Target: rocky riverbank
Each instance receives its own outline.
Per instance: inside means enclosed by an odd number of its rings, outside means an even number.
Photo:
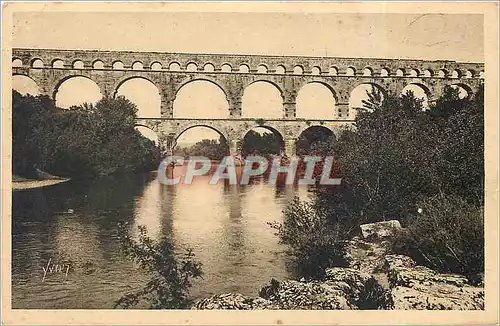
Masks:
[[[391,229],[400,227],[398,221],[390,221],[361,226],[360,235],[349,242],[347,253],[349,264],[348,268],[336,267],[328,268],[322,280],[288,280],[280,281],[273,279],[259,291],[259,297],[247,297],[237,293],[226,293],[199,300],[193,304],[192,309],[235,309],[242,310],[265,309],[306,309],[310,310],[321,309],[351,310],[366,309],[374,310],[381,309],[450,310],[477,310],[484,309],[484,288],[470,285],[466,277],[456,274],[442,274],[423,266],[418,266],[409,256],[393,255],[386,240],[391,234]]]

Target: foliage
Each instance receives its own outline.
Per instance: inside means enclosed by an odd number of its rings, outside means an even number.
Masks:
[[[268,133],[263,133],[261,134],[251,129],[245,136],[241,146],[243,156],[252,155],[260,155],[279,154],[284,145],[282,138],[277,134],[272,132]]]
[[[424,111],[420,100],[410,92],[401,96],[386,96],[382,102],[379,94],[374,93],[357,114],[354,128],[343,132],[338,140],[331,139],[317,144],[313,151],[333,156],[338,174],[342,179],[342,186],[337,186],[317,188],[314,202],[302,214],[324,218],[332,227],[317,231],[321,233],[329,233],[335,230],[335,237],[345,238],[361,224],[398,218],[405,225],[413,225],[415,217],[414,213],[422,202],[437,195],[456,196],[464,200],[472,208],[479,209],[483,204],[483,188],[484,170],[483,115],[484,105],[482,88],[470,99],[460,99],[456,89],[446,88],[443,95],[430,110]],[[278,234],[283,242],[293,246],[293,240],[285,231]],[[477,252],[482,249],[477,240],[469,244]],[[285,221],[296,213],[288,209],[285,213]],[[286,229],[291,227],[285,222],[281,227]],[[304,250],[303,255],[313,255]]]
[[[296,197],[289,205],[285,212],[285,220],[282,224],[278,223],[269,223],[272,228],[276,230],[276,234],[280,239],[281,242],[287,244],[289,248],[288,252],[294,259],[298,275],[314,278],[320,278],[324,276],[325,268],[333,266],[345,266],[346,262],[344,258],[345,252],[345,236],[346,232],[342,232],[343,230],[338,229],[338,225],[331,225],[325,215],[317,214],[312,208],[310,203],[300,202]]]
[[[42,147],[44,139],[40,138],[40,133],[39,126],[54,114],[55,108],[51,105],[51,100],[46,96],[41,96],[36,98],[30,95],[24,96],[13,90],[12,115],[12,152],[13,154],[12,167],[14,173],[28,177],[34,177],[37,164],[43,161],[43,152]]]
[[[481,207],[476,207],[455,195],[450,196],[438,195],[425,199],[419,206],[418,212],[413,213],[410,219],[411,223],[398,234],[393,243],[396,252],[409,255],[418,263],[423,264],[440,271],[458,273],[465,275],[472,279],[477,279],[477,274],[483,273],[484,265],[484,232],[483,211]]]
[[[226,141],[224,137],[221,135],[219,141],[212,139],[204,139],[189,147],[183,148],[178,147],[174,150],[178,153],[185,157],[190,156],[203,156],[208,158],[212,160],[221,160],[228,155],[228,146]]]
[[[82,177],[104,175],[135,171],[151,170],[157,166],[160,158],[159,150],[152,141],[144,137],[134,128],[137,108],[134,104],[122,97],[114,99],[104,98],[94,105],[86,104],[66,110],[62,110],[54,106],[54,102],[46,97],[23,96],[14,91],[13,96],[13,172],[23,175],[28,175],[37,168],[59,176]]]
[[[184,309],[188,308],[190,304],[189,295],[189,290],[192,285],[192,280],[202,276],[201,263],[194,260],[194,255],[191,249],[186,250],[179,260],[176,259],[171,241],[167,238],[157,241],[152,240],[148,235],[145,226],[139,226],[139,235],[138,240],[134,240],[127,231],[126,225],[120,225],[119,230],[119,235],[123,244],[123,248],[127,255],[136,261],[142,269],[151,274],[151,280],[147,283],[143,289],[133,293],[126,294],[115,303],[115,308],[119,307],[128,308],[136,305],[143,300],[149,303],[151,309]]]

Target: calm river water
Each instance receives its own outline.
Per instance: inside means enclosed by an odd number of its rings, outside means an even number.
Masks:
[[[282,210],[294,196],[307,197],[308,193],[304,186],[279,186],[267,184],[263,179],[247,186],[222,184],[208,185],[208,177],[199,177],[190,185],[165,186],[159,183],[153,174],[122,177],[110,177],[89,181],[73,181],[44,188],[13,192],[12,257],[12,308],[30,308],[47,309],[68,308],[81,309],[90,308],[109,309],[124,294],[140,287],[147,279],[147,275],[122,253],[120,241],[116,238],[118,222],[129,222],[131,226],[145,225],[152,237],[170,236],[177,251],[192,247],[198,261],[202,261],[204,278],[195,282],[191,292],[193,299],[223,292],[238,292],[251,296],[258,296],[258,290],[273,277],[284,278],[292,276],[286,266],[287,256],[267,222],[282,220]],[[50,261],[51,266],[60,265],[59,269],[45,275],[43,270]]]

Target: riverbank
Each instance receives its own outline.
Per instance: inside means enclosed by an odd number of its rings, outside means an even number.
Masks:
[[[259,297],[247,297],[238,293],[227,293],[196,301],[191,309],[213,309],[248,310],[262,309],[343,310],[484,310],[484,287],[471,285],[470,281],[464,276],[456,274],[443,274],[423,266],[419,266],[408,256],[394,254],[391,250],[389,242],[380,237],[368,236],[362,226],[362,233],[349,242],[347,252],[348,267],[332,267],[326,269],[324,278],[317,280],[286,280],[280,281],[272,279],[269,285],[263,287],[259,292]],[[397,220],[366,225],[372,231],[381,234],[388,234],[388,227],[399,226]],[[381,231],[374,230],[381,226]]]
[[[12,190],[16,191],[17,190],[22,190],[38,188],[50,186],[61,183],[66,182],[70,180],[69,178],[63,178],[55,176],[47,176],[42,179],[32,179],[24,178],[13,174],[12,179]]]

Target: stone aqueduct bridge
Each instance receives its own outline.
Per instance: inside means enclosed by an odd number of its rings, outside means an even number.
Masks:
[[[97,84],[103,95],[114,96],[119,86],[128,79],[138,77],[146,79],[157,86],[161,99],[161,117],[137,119],[137,124],[145,126],[155,131],[167,148],[171,148],[180,134],[193,126],[207,126],[217,131],[227,139],[232,154],[238,153],[238,141],[242,139],[248,130],[258,126],[262,121],[241,117],[242,99],[245,88],[254,82],[265,81],[274,84],[281,93],[283,104],[283,119],[266,119],[264,126],[281,134],[285,143],[285,153],[293,156],[296,141],[301,133],[310,126],[322,125],[337,134],[341,129],[353,123],[354,112],[348,104],[351,91],[360,84],[370,84],[388,93],[400,94],[408,84],[416,84],[425,91],[430,102],[436,99],[446,85],[460,85],[470,93],[475,91],[483,81],[482,76],[484,68],[483,63],[461,63],[453,61],[435,61],[353,58],[215,54],[202,54],[114,51],[35,49],[14,48],[12,53],[13,75],[25,75],[35,81],[42,93],[54,99],[60,85],[68,79],[77,76],[87,77]],[[229,114],[227,119],[202,119],[175,118],[173,114],[173,101],[181,87],[194,80],[206,80],[214,83],[225,93],[229,106]],[[321,83],[330,89],[335,99],[335,114],[322,120],[308,120],[297,118],[295,107],[297,95],[301,87],[309,83]]]

